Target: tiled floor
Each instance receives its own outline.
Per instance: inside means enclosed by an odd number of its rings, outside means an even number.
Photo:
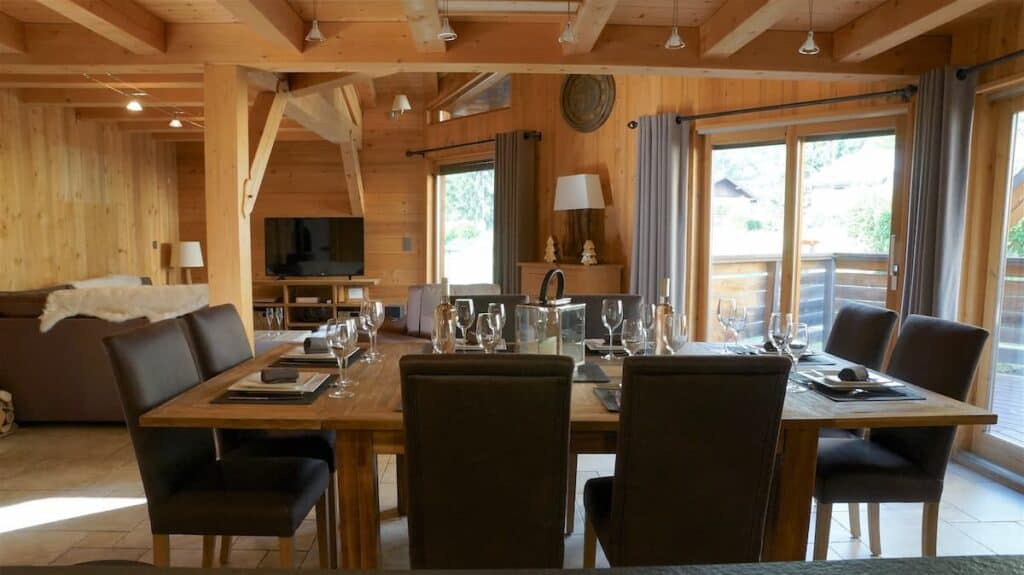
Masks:
[[[127,432],[121,427],[98,426],[90,427],[27,427],[0,441],[0,565],[68,564],[98,559],[122,559],[152,561],[151,542],[142,489]],[[1024,496],[963,468],[953,465],[947,476],[945,493],[940,512],[938,551],[941,555],[990,554],[1024,554]],[[918,555],[920,551],[920,505],[882,505],[882,549],[885,557]],[[846,506],[835,506],[829,559],[869,557],[867,544],[850,538]],[[240,538],[231,559],[234,566],[277,566],[276,538]],[[382,524],[383,563],[386,568],[408,567],[406,526],[404,520],[390,520]],[[199,537],[172,537],[172,564],[180,566],[199,566],[201,554]],[[318,566],[313,517],[304,521],[297,538],[298,559],[304,568]],[[613,472],[614,456],[581,456],[577,485],[581,492],[586,479]],[[395,503],[395,472],[393,458],[380,457],[382,508],[393,508]],[[582,497],[577,498],[577,533],[566,540],[565,566],[582,566]],[[862,525],[866,526],[866,509],[862,506]]]

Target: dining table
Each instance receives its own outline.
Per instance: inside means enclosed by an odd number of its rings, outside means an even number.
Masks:
[[[226,403],[219,401],[231,384],[278,361],[281,356],[294,350],[294,344],[283,344],[202,383],[140,416],[140,425],[147,427],[298,430],[335,430],[339,503],[340,565],[346,569],[376,569],[380,564],[380,520],[377,466],[378,454],[403,454],[404,440],[399,360],[405,355],[430,353],[430,343],[418,340],[377,344],[383,358],[376,363],[356,362],[348,369],[349,376],[359,382],[351,398],[331,398],[325,392],[310,404]],[[800,561],[805,560],[814,486],[819,431],[824,428],[857,429],[934,426],[985,425],[996,423],[996,415],[982,408],[933,393],[911,381],[905,384],[921,398],[910,401],[836,401],[802,386],[791,386],[784,403],[762,559],[770,561]],[[604,454],[616,452],[618,414],[606,408],[594,392],[596,386],[615,386],[621,381],[623,361],[587,356],[587,362],[598,364],[611,380],[606,383],[574,383],[572,392],[570,436],[571,451],[582,454]],[[721,344],[689,342],[678,352],[683,355],[721,353]],[[336,371],[325,365],[308,371]],[[685,417],[686,406],[680,406],[680,416]],[[819,354],[842,365],[842,360]]]

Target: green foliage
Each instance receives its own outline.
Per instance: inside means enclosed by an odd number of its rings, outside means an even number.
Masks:
[[[848,225],[852,235],[864,244],[871,253],[887,253],[889,249],[889,244],[892,226],[892,221],[891,209],[887,206],[883,209],[870,205],[861,205],[852,211]]]
[[[1009,257],[1024,257],[1024,219],[1014,225],[1007,233],[1007,252]]]
[[[763,229],[764,225],[762,221],[758,220],[754,220],[750,219],[752,220],[747,220],[745,225],[747,231],[758,231]]]
[[[465,225],[475,223],[482,225],[486,229],[492,229],[494,220],[494,170],[489,170],[478,171],[444,176],[445,200],[445,213],[446,227],[450,230],[456,227],[460,224]]]

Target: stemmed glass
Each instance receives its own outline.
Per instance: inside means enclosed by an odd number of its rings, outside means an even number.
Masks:
[[[685,313],[682,312],[666,315],[666,332],[671,344],[670,347],[674,355],[680,353],[688,340],[688,325]]]
[[[792,357],[795,365],[808,347],[808,324],[804,323],[795,323],[793,326],[792,338],[789,345]]]
[[[273,308],[267,307],[269,308],[265,308],[263,314],[266,325],[268,332],[268,336],[273,337],[277,334],[273,331],[274,323],[274,313]]]
[[[327,340],[332,354],[338,363],[339,373],[337,382],[331,386],[330,398],[353,398],[355,394],[346,388],[357,383],[347,377],[348,357],[358,344],[358,324],[354,317],[342,321],[329,320],[327,330]]]
[[[723,298],[718,299],[717,310],[717,318],[724,331],[725,337],[723,341],[722,351],[723,355],[728,353],[728,345],[729,335],[732,328],[732,323],[735,316],[736,300],[733,298]]]
[[[378,330],[384,323],[385,315],[384,304],[380,301],[364,300],[360,307],[360,318],[365,326],[370,338],[370,349],[363,360],[367,363],[377,363],[383,356],[376,351],[376,338]]]
[[[623,345],[628,355],[632,357],[642,350],[646,343],[646,333],[641,319],[625,319],[622,323],[622,332],[621,337]]]
[[[495,324],[497,328],[498,338],[498,345],[504,342],[503,333],[504,327],[507,319],[505,313],[505,306],[501,303],[489,303],[487,309],[487,314],[492,315],[492,320]]]
[[[500,340],[501,332],[497,325],[498,317],[488,313],[483,313],[478,316],[476,324],[476,336],[485,354],[493,354]]]
[[[747,310],[746,306],[737,302],[733,308],[732,318],[730,323],[732,330],[733,339],[735,344],[739,345],[742,332],[745,330],[748,319]]]
[[[608,353],[601,358],[607,360],[612,360],[616,359],[613,352],[614,342],[614,331],[622,323],[623,317],[623,305],[621,299],[604,299],[602,302],[602,319],[604,326],[609,330]]]
[[[468,343],[468,329],[473,326],[475,320],[474,303],[472,299],[456,299],[454,304],[456,315],[456,322],[462,333],[462,338],[464,343]]]
[[[284,326],[283,328],[284,311],[284,307],[278,307],[274,309],[274,316],[276,320],[279,332],[283,334]]]
[[[641,302],[640,307],[640,320],[644,331],[643,336],[643,340],[642,355],[648,355],[649,335],[654,326],[656,305]]]

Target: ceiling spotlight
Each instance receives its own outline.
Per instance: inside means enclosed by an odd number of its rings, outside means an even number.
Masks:
[[[126,105],[126,110],[133,112],[139,112],[143,110],[143,106],[138,99],[132,98]]]
[[[314,19],[311,23],[311,26],[309,31],[305,37],[305,42],[317,43],[321,43],[325,41],[325,39],[322,33],[319,28],[318,20]]]
[[[178,129],[183,127],[183,124],[179,118],[175,117],[170,120],[168,125],[172,128]]]
[[[452,27],[450,23],[449,19],[446,15],[442,21],[442,26],[438,36],[439,39],[446,42],[450,42],[457,39],[457,34]]]
[[[559,44],[574,44],[577,40],[573,24],[571,10],[571,3],[567,0],[567,8],[566,12],[567,20],[564,28],[558,39]]]
[[[799,53],[805,55],[817,55],[821,51],[814,38],[813,23],[813,0],[808,0],[809,8],[809,19],[807,36],[805,40],[798,50]]]
[[[681,49],[687,46],[679,34],[678,28],[677,26],[673,26],[671,33],[664,45],[664,49],[675,50]]]
[[[397,94],[394,98],[392,108],[389,115],[391,120],[396,120],[402,116],[405,112],[413,110],[411,104],[407,95],[403,94]]]

